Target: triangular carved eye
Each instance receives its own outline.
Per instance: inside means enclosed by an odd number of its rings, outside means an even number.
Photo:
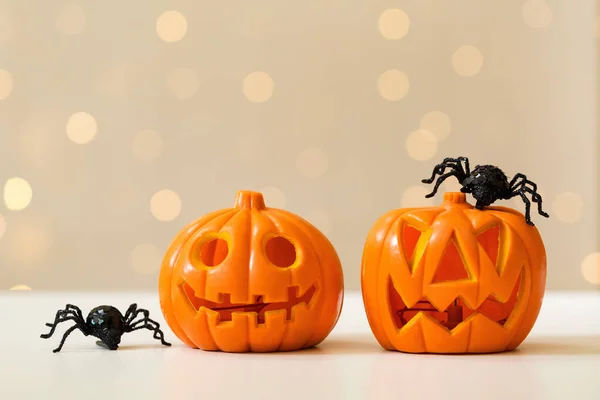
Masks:
[[[455,245],[455,241],[453,239],[449,241],[435,273],[432,283],[436,283],[469,279],[469,274],[465,267],[461,256]]]
[[[497,265],[498,254],[499,250],[499,235],[500,231],[499,226],[495,226],[485,231],[477,236],[477,239],[480,245],[484,250],[494,265]]]
[[[421,231],[418,230],[410,225],[405,223],[403,226],[402,237],[402,243],[406,259],[409,265],[412,258],[417,243],[421,235]]]

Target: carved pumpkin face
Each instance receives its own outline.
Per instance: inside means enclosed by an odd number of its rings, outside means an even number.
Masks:
[[[194,348],[232,352],[294,350],[313,346],[321,342],[335,326],[341,310],[343,294],[343,280],[341,264],[334,248],[325,236],[310,223],[287,211],[265,207],[262,194],[240,191],[237,196],[234,208],[217,211],[199,219],[190,224],[178,234],[164,257],[159,280],[159,292],[162,311],[168,324],[179,339]]]
[[[464,193],[445,193],[443,204],[437,207],[392,210],[378,220],[371,230],[365,244],[362,263],[362,289],[365,308],[372,331],[383,348],[413,353],[486,353],[515,349],[527,336],[534,324],[540,309],[545,289],[546,271],[546,258],[544,245],[536,228],[527,224],[522,214],[509,208],[494,207],[478,210],[466,202]]]

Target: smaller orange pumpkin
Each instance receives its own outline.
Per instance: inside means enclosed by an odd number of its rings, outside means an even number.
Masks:
[[[159,276],[159,292],[161,309],[168,324],[179,339],[193,348],[231,352],[263,352],[293,350],[315,346],[326,338],[337,322],[341,311],[343,296],[343,278],[340,260],[330,241],[315,227],[303,219],[287,211],[266,207],[262,195],[255,192],[239,191],[234,207],[213,212],[191,223],[178,234],[165,255]]]
[[[544,295],[546,275],[546,254],[542,239],[537,229],[529,225],[521,213],[507,207],[488,207],[480,211],[467,202],[464,193],[445,193],[443,203],[435,207],[398,209],[388,212],[375,223],[367,237],[363,253],[361,281],[364,305],[370,326],[378,342],[386,349],[414,353],[488,353],[515,349],[526,337],[536,321]]]

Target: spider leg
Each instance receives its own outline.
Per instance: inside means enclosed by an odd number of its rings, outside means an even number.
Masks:
[[[464,162],[465,164],[465,166],[464,171],[466,176],[468,176],[471,174],[469,161],[467,157],[459,157],[458,159]]]
[[[65,310],[72,311],[76,313],[83,323],[85,320],[82,313],[82,312],[80,308],[76,306],[71,304],[67,304]]]
[[[537,185],[533,182],[527,179],[527,177],[523,174],[519,173],[514,176],[509,185],[510,185],[511,194],[531,193],[533,202],[538,203],[538,213],[543,216],[547,218],[549,217],[549,214],[542,210],[542,199],[541,195],[537,191]],[[527,186],[530,185],[531,187]]]
[[[154,331],[154,338],[161,340],[161,344],[170,346],[170,343],[165,342],[163,333],[160,329],[160,324],[157,322],[149,318],[149,311],[144,309],[139,309],[135,308],[130,314],[125,328],[125,332],[131,332],[137,330],[146,328]],[[133,322],[134,320],[139,314],[143,314],[143,318],[137,321]],[[133,310],[133,305],[129,308]]]
[[[530,183],[533,187],[533,190],[537,192],[537,186],[534,182],[529,181],[525,175],[521,173],[517,173],[512,179],[509,184],[510,190],[514,191],[518,189],[526,183]],[[520,179],[522,180],[518,182],[519,178]]]
[[[458,159],[445,158],[442,163],[436,165],[433,170],[430,178],[421,180],[423,184],[424,183],[431,184],[434,180],[436,175],[443,175],[447,168],[451,168],[457,172],[457,178],[461,181],[466,177],[465,172],[463,168]]]
[[[137,304],[135,303],[134,303],[130,305],[125,314],[124,318],[127,324],[128,324],[134,319],[137,314],[136,312],[137,308]]]
[[[521,190],[521,191],[526,192],[531,194],[532,196],[533,201],[538,204],[538,213],[543,216],[547,218],[549,218],[549,214],[543,211],[542,206],[542,196],[530,188],[526,186],[523,186]]]
[[[430,198],[434,196],[437,192],[439,187],[448,177],[453,176],[457,177],[458,178],[457,172],[458,171],[454,170],[452,171],[444,174],[439,177],[431,193],[430,193],[425,196],[426,198]]]
[[[57,348],[53,350],[53,353],[59,352],[62,348],[66,339],[74,330],[79,328],[79,326],[78,325],[74,325],[65,332],[58,347]]]
[[[138,321],[131,326],[126,332],[131,332],[142,329],[146,329],[150,330],[154,332],[153,338],[160,340],[162,344],[167,346],[171,346],[171,344],[165,341],[163,332],[160,329],[160,325],[159,323],[148,318],[144,318],[143,320]],[[143,323],[143,325],[139,324]]]
[[[432,173],[430,178],[422,179],[422,183],[424,183],[431,184],[434,180],[436,176],[436,175],[440,174],[441,175],[445,169],[446,166],[442,164],[438,164],[433,168]]]
[[[130,328],[134,327],[142,322],[149,319],[149,311],[144,309],[138,309],[136,308],[135,310],[131,312],[128,319],[126,319],[126,326]],[[142,319],[135,322],[133,322],[135,319],[139,314],[143,314],[143,318]],[[132,308],[131,306],[130,309]]]
[[[512,197],[519,195],[523,200],[525,204],[526,208],[525,218],[527,223],[532,226],[534,226],[533,222],[531,221],[530,212],[531,203],[529,199],[528,199],[523,191],[519,190],[518,190],[514,192],[513,191]]]
[[[72,316],[67,316],[65,317],[61,317],[60,319],[56,320],[54,324],[46,323],[46,326],[50,327],[52,329],[47,334],[43,334],[39,336],[42,338],[47,339],[51,337],[55,331],[57,327],[58,324],[64,322],[68,321],[72,321],[79,325],[79,322],[76,317]]]
[[[457,158],[445,158],[443,161],[444,163],[448,162],[452,162],[457,163],[457,164],[461,169],[464,175],[468,176],[471,173],[470,168],[469,161],[467,157],[459,157]],[[465,165],[463,169],[461,162],[464,162]]]
[[[69,310],[59,310],[56,314],[55,319],[53,323],[46,323],[45,325],[51,328],[50,332],[46,334],[42,334],[40,337],[45,339],[50,338],[53,334],[56,328],[59,323],[71,320],[77,324],[81,326],[86,326],[83,320],[76,312]]]

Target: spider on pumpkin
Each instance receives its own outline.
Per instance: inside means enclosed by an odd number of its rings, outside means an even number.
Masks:
[[[471,172],[468,157],[460,157],[456,158],[445,158],[442,163],[435,165],[430,179],[423,179],[422,182],[428,184],[432,183],[437,175],[439,175],[432,192],[424,197],[428,198],[433,197],[444,180],[451,176],[455,176],[462,186],[461,193],[471,193],[476,201],[475,207],[480,210],[500,199],[508,200],[519,195],[525,204],[526,211],[525,218],[529,225],[534,226],[530,214],[531,201],[527,198],[526,193],[530,194],[534,203],[538,204],[538,213],[548,219],[549,215],[542,210],[542,197],[537,192],[537,185],[528,179],[524,174],[518,173],[509,182],[505,173],[498,167],[491,165],[477,165]],[[451,171],[446,172],[447,168]]]
[[[40,335],[41,338],[46,339],[51,337],[59,323],[74,320],[75,324],[65,332],[58,348],[53,350],[54,353],[59,352],[68,336],[76,329],[80,329],[85,336],[90,335],[99,339],[96,344],[107,348],[111,350],[117,350],[122,334],[146,328],[154,332],[153,338],[160,340],[163,345],[170,346],[171,344],[165,341],[163,333],[160,329],[160,324],[149,318],[149,311],[139,308],[139,310],[136,303],[130,305],[124,317],[117,308],[105,305],[97,307],[91,310],[85,320],[79,307],[69,304],[67,304],[64,310],[58,310],[53,323],[45,323],[51,329],[49,333]],[[134,322],[135,318],[140,314],[144,314],[142,318]]]

